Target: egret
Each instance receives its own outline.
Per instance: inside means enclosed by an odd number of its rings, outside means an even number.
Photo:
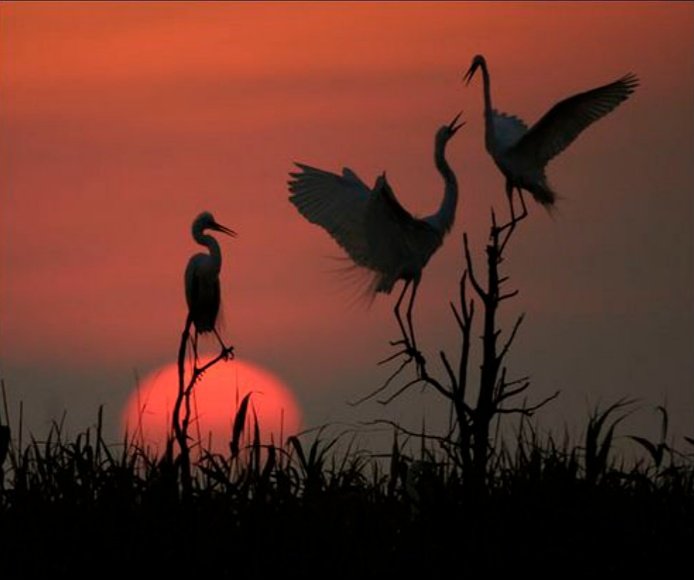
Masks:
[[[198,334],[213,332],[217,338],[225,354],[230,354],[232,349],[226,347],[217,330],[217,321],[220,305],[220,287],[219,278],[222,261],[220,246],[216,239],[210,235],[205,233],[205,230],[214,230],[233,237],[237,235],[234,231],[217,223],[210,212],[205,211],[198,215],[192,223],[192,235],[196,242],[208,248],[209,253],[198,253],[190,258],[185,273],[185,292],[189,312],[188,319],[196,326],[193,341],[194,356],[197,361],[197,344]]]
[[[405,340],[405,348],[411,353],[417,354],[412,323],[412,309],[423,270],[431,257],[441,245],[444,237],[453,226],[458,196],[457,180],[445,157],[446,145],[464,123],[457,124],[460,114],[449,124],[442,127],[436,132],[434,158],[436,167],[442,176],[445,184],[443,199],[437,212],[421,219],[412,216],[397,200],[384,172],[376,180],[372,190],[348,167],[340,175],[298,163],[301,172],[289,173],[293,179],[289,181],[290,200],[309,221],[324,228],[347,253],[353,262],[374,274],[365,292],[373,297],[379,292],[389,294],[398,280],[404,280],[404,285],[393,310]],[[400,308],[406,292],[412,286],[407,312],[409,336],[406,332],[400,313]]]
[[[555,203],[556,195],[547,182],[545,168],[548,162],[572,143],[587,127],[613,110],[631,95],[640,82],[634,74],[628,74],[613,82],[572,96],[556,104],[535,125],[530,128],[518,117],[496,111],[492,106],[490,90],[490,77],[485,58],[477,54],[464,77],[468,85],[478,69],[482,69],[484,95],[485,143],[487,150],[506,179],[506,192],[513,212],[512,193],[516,188],[523,204],[522,189],[531,193],[536,201],[549,209]]]

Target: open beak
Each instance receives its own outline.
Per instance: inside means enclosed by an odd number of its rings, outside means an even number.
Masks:
[[[475,72],[477,68],[477,64],[475,62],[468,70],[464,76],[463,79],[466,85],[467,86],[473,77]]]
[[[212,224],[212,229],[233,237],[237,237],[237,233],[234,231],[224,226],[217,223]]]
[[[456,115],[456,116],[448,126],[449,130],[451,134],[455,134],[465,123],[464,121],[456,125],[459,119],[462,114],[462,110],[461,112]]]

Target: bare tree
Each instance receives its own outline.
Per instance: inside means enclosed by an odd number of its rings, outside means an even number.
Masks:
[[[492,209],[489,239],[486,248],[486,280],[475,272],[467,233],[463,235],[465,265],[459,284],[459,304],[449,303],[461,335],[458,365],[456,371],[444,349],[438,352],[446,377],[440,380],[430,373],[427,358],[404,336],[396,343],[404,346],[401,350],[381,362],[385,363],[400,359],[400,364],[380,387],[355,403],[359,403],[392,390],[390,394],[378,400],[386,406],[414,386],[425,384],[450,402],[453,420],[446,434],[432,437],[457,461],[471,486],[481,489],[485,487],[491,448],[490,431],[494,419],[506,414],[521,414],[529,416],[559,395],[559,391],[532,405],[513,406],[512,401],[525,392],[530,384],[528,376],[511,379],[504,361],[524,319],[524,315],[520,315],[502,342],[502,331],[499,327],[498,316],[502,303],[516,296],[517,290],[505,291],[509,278],[500,272],[506,249],[518,226],[529,215],[521,194],[522,211],[516,216],[510,197],[510,219],[500,225]],[[469,394],[471,351],[474,345],[472,338],[478,304],[482,308],[481,363],[476,401]],[[396,381],[414,361],[415,376],[395,389]],[[475,298],[468,297],[470,287]]]

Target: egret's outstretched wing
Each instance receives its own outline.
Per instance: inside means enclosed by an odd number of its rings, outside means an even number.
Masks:
[[[357,264],[370,268],[368,244],[366,233],[366,216],[372,191],[356,174],[347,168],[343,168],[343,174],[339,175],[303,164],[295,163],[303,171],[290,173],[291,179],[288,183],[291,194],[289,199],[306,219],[324,228],[332,236]]]
[[[558,103],[539,120],[518,142],[509,153],[541,167],[571,144],[584,129],[613,110],[631,94],[639,84],[637,77],[631,73],[614,82],[573,96]]]

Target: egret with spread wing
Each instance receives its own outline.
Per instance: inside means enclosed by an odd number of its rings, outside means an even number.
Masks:
[[[188,317],[195,327],[193,342],[194,357],[197,362],[197,344],[198,334],[214,332],[225,354],[230,355],[233,349],[225,346],[217,330],[217,321],[220,305],[220,287],[219,278],[222,261],[220,246],[215,238],[203,232],[209,229],[235,237],[236,232],[217,223],[210,212],[203,212],[197,216],[192,225],[192,234],[195,241],[208,248],[209,253],[198,253],[190,258],[185,273],[185,292],[189,313]]]
[[[482,69],[484,95],[485,141],[487,150],[506,179],[506,191],[513,210],[511,198],[514,188],[518,190],[522,202],[522,189],[529,191],[536,201],[548,208],[555,204],[556,194],[547,183],[545,168],[548,162],[567,147],[589,126],[613,110],[635,90],[639,82],[635,75],[629,74],[611,83],[570,97],[558,103],[530,128],[518,117],[496,111],[492,106],[490,88],[490,76],[484,56],[476,55],[464,78],[468,85],[478,69]]]
[[[377,292],[390,293],[398,280],[404,280],[404,286],[393,311],[405,339],[405,345],[417,354],[412,323],[412,310],[422,271],[453,225],[458,197],[457,180],[445,157],[446,145],[464,123],[457,124],[460,113],[451,123],[438,129],[435,139],[435,163],[445,182],[443,199],[437,212],[422,219],[414,217],[400,205],[384,174],[378,177],[373,188],[368,187],[351,169],[344,168],[341,175],[297,163],[302,172],[289,173],[292,178],[289,182],[290,200],[309,221],[323,227],[347,253],[355,264],[371,271],[374,275],[367,291],[374,296]],[[401,317],[400,307],[406,292],[413,285],[407,310],[408,336]]]

